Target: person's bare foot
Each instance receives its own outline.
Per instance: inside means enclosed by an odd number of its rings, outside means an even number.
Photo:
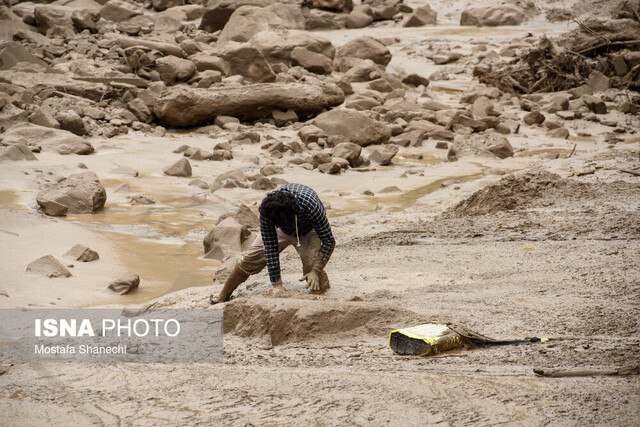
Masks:
[[[210,303],[213,305],[217,304],[225,301],[221,301],[219,295],[210,295]]]

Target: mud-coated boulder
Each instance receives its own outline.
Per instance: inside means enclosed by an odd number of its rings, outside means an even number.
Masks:
[[[425,5],[414,10],[414,11],[404,23],[403,26],[406,27],[418,27],[426,25],[434,25],[436,22],[437,14],[429,5]]]
[[[71,175],[60,182],[40,192],[35,199],[46,215],[55,216],[64,216],[68,214],[93,213],[101,209],[104,205],[107,197],[106,192],[97,175],[91,171],[87,171]]]
[[[460,23],[461,26],[492,26],[515,25],[520,25],[524,20],[525,16],[522,10],[516,7],[504,5],[499,6],[495,6],[471,8],[462,12]]]
[[[230,67],[230,74],[236,74],[241,75],[253,83],[270,82],[275,81],[275,74],[262,53],[255,47],[248,43],[241,43],[229,42],[218,50],[218,55],[226,61]]]
[[[248,240],[251,235],[250,229],[245,225],[240,224],[234,217],[227,217],[216,225],[214,227],[203,240],[205,258],[210,259],[215,259],[221,261],[241,252],[243,248],[243,244]]]
[[[316,9],[312,9],[309,13],[306,23],[306,30],[329,30],[345,28],[347,15],[341,13],[337,13]]]
[[[169,8],[185,5],[185,0],[152,0],[152,4],[153,8],[157,11],[163,11]]]
[[[86,262],[91,262],[99,259],[99,254],[95,251],[86,246],[79,244],[74,246],[62,256],[73,259],[77,261]]]
[[[391,54],[388,48],[381,42],[369,36],[363,36],[350,41],[339,48],[336,53],[336,60],[343,58],[351,58],[370,59],[375,63],[385,66],[391,61]]]
[[[328,57],[322,54],[311,51],[301,47],[295,47],[291,53],[291,61],[294,66],[300,66],[313,73],[322,74],[331,74],[333,70],[332,60]]]
[[[46,255],[32,262],[26,267],[26,271],[52,278],[59,277],[70,277],[71,275],[70,271],[52,255]]]
[[[290,65],[292,52],[296,48],[300,48],[323,55],[332,60],[335,55],[335,48],[329,40],[313,33],[292,30],[288,31],[266,31],[257,34],[248,42],[259,50],[270,64],[282,63],[286,65]]]
[[[374,144],[383,144],[388,142],[391,135],[390,130],[387,125],[370,118],[366,115],[360,112],[349,109],[335,109],[323,113],[319,115],[313,120],[313,124],[329,135],[342,135],[350,141],[362,147]]]
[[[196,72],[196,66],[192,61],[174,56],[166,56],[156,60],[156,69],[159,73],[162,80],[170,84],[189,80]]]
[[[83,9],[81,10],[74,10],[71,15],[72,22],[77,31],[81,32],[82,31],[87,30],[93,33],[97,31],[97,25],[96,25],[100,18],[99,11],[90,9]]]
[[[0,163],[4,161],[36,160],[37,160],[36,156],[32,152],[25,144],[17,143],[0,149]]]
[[[71,17],[73,9],[69,7],[48,5],[46,6],[39,6],[34,8],[34,14],[37,27],[39,32],[43,34],[46,34],[48,30],[57,27],[66,29],[74,33],[74,26]]]
[[[117,23],[128,20],[134,17],[142,14],[141,10],[135,7],[130,3],[118,0],[108,0],[100,10],[100,16],[105,19]]]
[[[373,161],[381,165],[381,166],[385,166],[390,164],[394,156],[398,153],[399,149],[398,145],[382,145],[384,146],[377,147],[372,151],[369,157],[371,161]]]
[[[218,45],[223,45],[231,41],[242,42],[246,42],[259,32],[277,29],[304,29],[304,19],[300,7],[293,5],[281,5],[275,4],[264,8],[252,6],[243,6],[236,9],[232,14],[220,34],[218,41]]]
[[[357,144],[349,142],[345,142],[337,145],[334,148],[332,152],[332,157],[342,158],[348,161],[351,167],[355,167],[359,166],[361,159],[360,155],[362,150],[361,146]]]
[[[514,153],[513,148],[508,139],[503,135],[493,132],[487,132],[480,134],[467,135],[456,137],[453,144],[450,144],[447,156],[449,161],[455,161],[466,154],[476,154],[488,153],[502,159],[513,156]]]
[[[362,10],[352,10],[347,17],[345,25],[346,25],[346,28],[363,28],[368,26],[373,22],[373,18],[371,14],[367,13]]]
[[[53,150],[61,154],[89,154],[94,152],[93,146],[88,142],[66,130],[48,128],[29,123],[22,123],[9,128],[3,135],[3,143],[27,142],[29,146],[41,146],[46,150]]]
[[[140,277],[136,274],[132,274],[127,276],[121,277],[113,281],[108,285],[108,289],[117,293],[121,295],[124,295],[130,292],[139,287],[140,281]]]
[[[318,112],[325,108],[341,104],[344,100],[344,94],[336,85],[328,83],[264,83],[260,84],[232,87],[201,89],[173,87],[167,90],[157,99],[154,108],[155,115],[167,125],[181,127],[192,126],[213,121],[217,115],[227,115],[246,120],[268,117],[274,109],[284,110],[291,109],[300,117],[305,117]]]
[[[353,9],[353,0],[311,0],[311,7],[318,8],[328,10],[337,11],[348,12]]]
[[[164,174],[169,176],[186,177],[190,177],[192,174],[192,168],[190,162],[186,158],[182,158],[173,164],[163,170]]]
[[[85,136],[88,132],[82,119],[75,110],[68,110],[56,113],[55,118],[59,124],[61,129],[68,131],[74,134],[80,136]]]

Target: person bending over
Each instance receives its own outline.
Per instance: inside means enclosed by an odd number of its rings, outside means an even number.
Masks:
[[[325,210],[315,191],[302,184],[288,183],[271,192],[264,198],[259,207],[260,219],[260,233],[248,250],[243,253],[225,282],[218,296],[210,296],[211,304],[227,301],[235,289],[251,275],[258,273],[267,265],[270,280],[274,288],[283,289],[279,257],[280,252],[290,245],[294,246],[301,259],[303,268],[303,278],[307,283],[306,287],[315,293],[324,293],[330,286],[328,277],[324,269],[335,247],[335,242]]]

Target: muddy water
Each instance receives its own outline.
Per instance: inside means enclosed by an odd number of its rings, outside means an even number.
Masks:
[[[171,201],[173,206],[162,205],[105,207],[102,211],[93,214],[77,215],[68,215],[67,220],[84,224],[105,237],[113,244],[115,257],[131,272],[139,275],[147,286],[141,286],[137,292],[127,295],[114,297],[113,303],[126,304],[141,303],[170,292],[197,286],[205,286],[211,284],[215,269],[220,263],[214,260],[203,259],[202,239],[213,224],[212,216],[207,216],[203,202],[198,202],[191,198],[178,198],[172,196],[166,198],[164,202]]]

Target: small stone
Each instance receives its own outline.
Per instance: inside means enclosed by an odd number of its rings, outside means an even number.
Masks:
[[[78,244],[73,247],[66,253],[62,256],[69,258],[79,261],[86,262],[91,262],[99,259],[99,254],[95,251],[86,246]]]
[[[607,76],[596,70],[595,70],[590,73],[587,84],[594,92],[603,92],[611,87],[610,80]]]
[[[164,169],[164,175],[183,177],[190,177],[192,174],[192,170],[191,166],[189,162],[186,158],[182,158],[176,162],[172,165]]]
[[[402,190],[396,186],[390,186],[386,187],[381,190],[380,189],[380,193],[388,193],[397,192],[401,192]]]
[[[549,136],[555,138],[567,139],[570,135],[569,131],[566,128],[562,127],[557,127],[559,128],[552,129],[547,132],[547,136]]]
[[[523,120],[527,125],[542,124],[545,120],[545,116],[541,113],[538,111],[533,111],[524,116]]]
[[[68,269],[55,258],[51,255],[46,255],[32,262],[27,266],[26,271],[38,274],[43,275],[50,278],[61,277],[70,277],[71,275]]]
[[[136,274],[132,274],[125,277],[119,278],[113,281],[108,285],[108,289],[109,289],[121,295],[125,295],[138,287],[140,282],[140,277]]]

